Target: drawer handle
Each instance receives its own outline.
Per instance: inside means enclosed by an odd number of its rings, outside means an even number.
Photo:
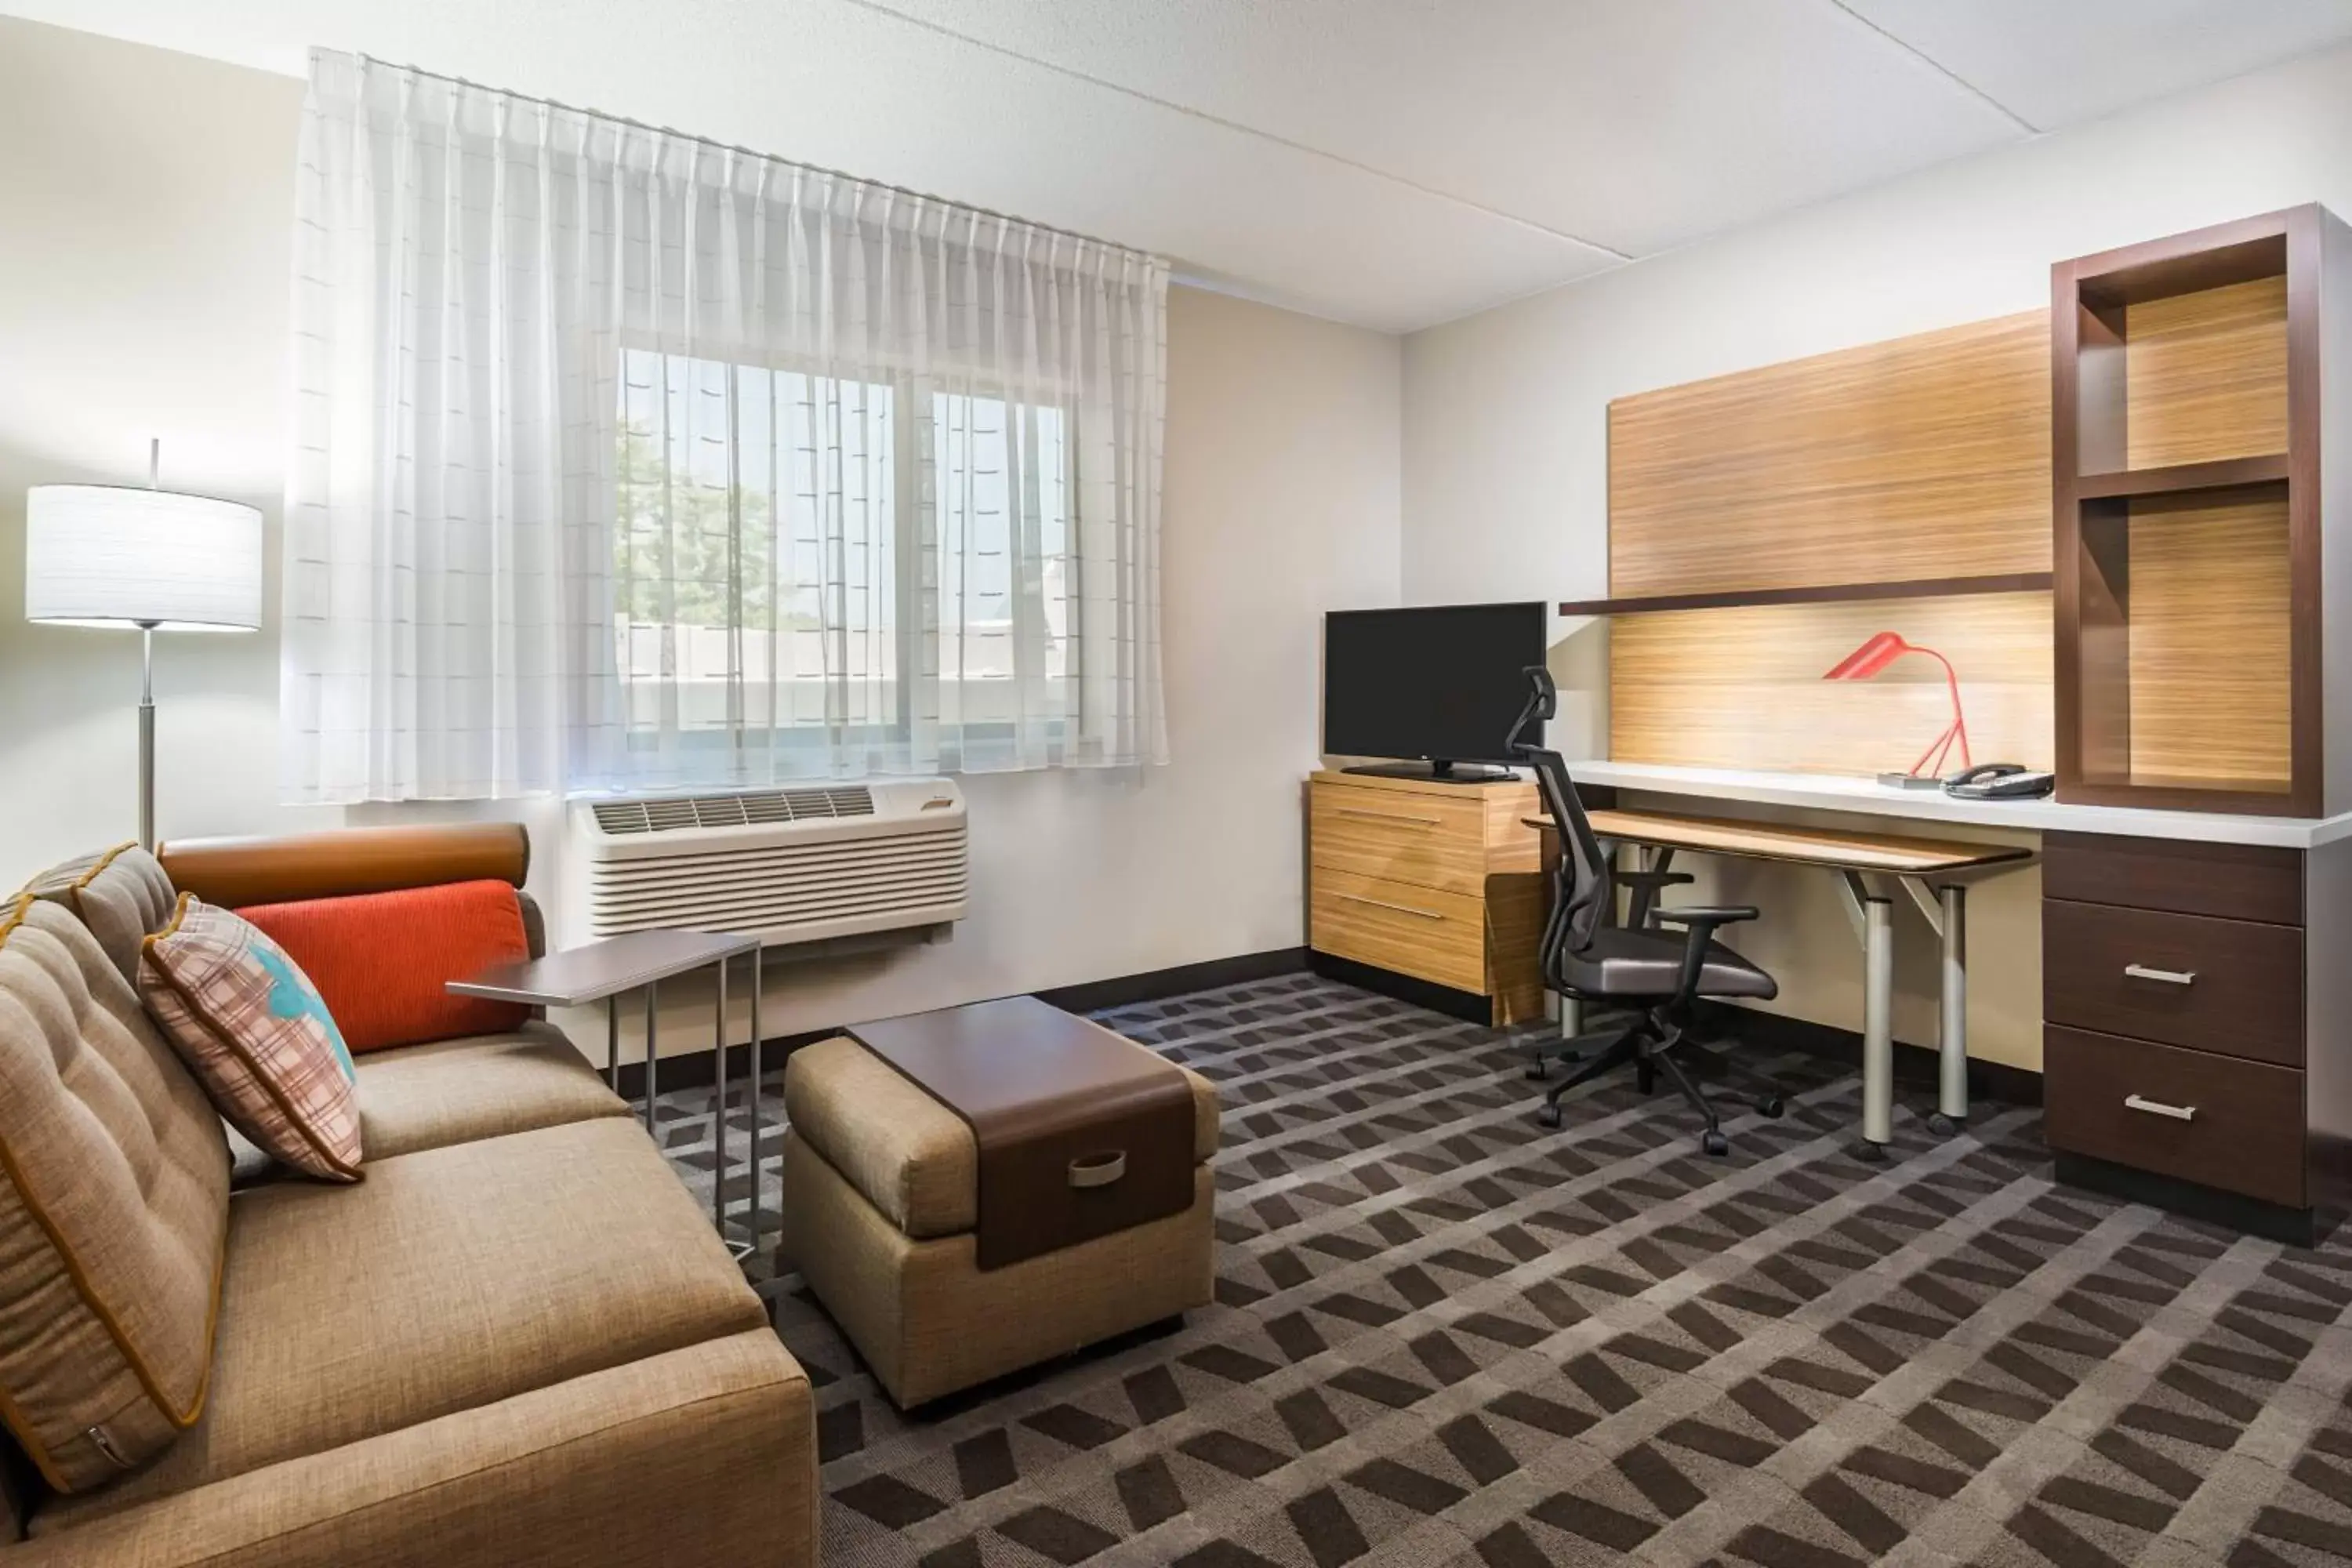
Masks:
[[[1442,819],[1338,806],[1336,814],[1377,822],[1407,824],[1423,827],[1433,828],[1442,825]]]
[[[2192,1106],[2176,1106],[2150,1100],[2134,1093],[2126,1096],[2124,1102],[2127,1109],[2164,1117],[2186,1122],[2193,1121],[2197,1110]]]
[[[2185,986],[2192,985],[2197,977],[2195,972],[2157,969],[2137,963],[2127,963],[2123,970],[2124,974],[2128,977]]]
[[[1127,1155],[1124,1150],[1115,1150],[1086,1156],[1070,1162],[1067,1170],[1068,1184],[1073,1188],[1084,1190],[1107,1186],[1118,1182],[1126,1173]]]
[[[1335,896],[1346,900],[1394,912],[1402,913],[1430,921],[1443,921],[1448,918],[1444,914],[1391,902],[1341,892]]]

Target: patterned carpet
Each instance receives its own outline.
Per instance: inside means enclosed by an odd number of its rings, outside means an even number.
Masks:
[[[2352,1243],[2298,1252],[2051,1185],[2035,1111],[1997,1106],[1948,1142],[1900,1114],[1892,1165],[1868,1168],[1840,1152],[1858,1118],[1858,1081],[1802,1058],[1776,1063],[1795,1090],[1786,1120],[1734,1119],[1728,1159],[1699,1155],[1693,1120],[1671,1093],[1642,1099],[1626,1074],[1570,1100],[1564,1131],[1540,1131],[1512,1037],[1301,974],[1104,1013],[1101,1021],[1217,1080],[1225,1097],[1218,1304],[1185,1321],[906,1420],[893,1411],[793,1275],[762,1281],[781,1334],[818,1385],[828,1567],[1185,1563],[1191,1568],[1637,1563],[1822,1568],[1857,1563],[2307,1565],[2352,1562]],[[671,1155],[708,1197],[709,1092],[663,1097]]]

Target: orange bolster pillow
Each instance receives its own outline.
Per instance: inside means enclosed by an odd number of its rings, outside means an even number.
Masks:
[[[475,880],[382,892],[253,906],[236,911],[278,943],[315,985],[352,1053],[515,1029],[531,1016],[528,1006],[450,994],[444,983],[528,957],[526,931],[515,888],[500,880]]]

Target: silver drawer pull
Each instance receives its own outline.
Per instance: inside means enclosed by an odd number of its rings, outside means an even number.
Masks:
[[[1405,914],[1430,921],[1442,921],[1448,918],[1444,914],[1400,904],[1341,892],[1335,895],[1342,900],[1390,911]]]
[[[2195,972],[2161,970],[2137,963],[2127,963],[2122,972],[2127,977],[2185,986],[2193,984],[2197,977]]]
[[[1127,1157],[1125,1151],[1110,1151],[1087,1156],[1070,1162],[1067,1172],[1068,1184],[1076,1189],[1088,1189],[1110,1185],[1120,1180],[1126,1172]]]
[[[2192,1121],[2197,1110],[2194,1106],[2176,1106],[2150,1100],[2135,1093],[2126,1095],[2124,1101],[2126,1108],[2186,1122]]]
[[[1336,814],[1377,822],[1403,824],[1424,827],[1434,827],[1442,825],[1442,819],[1338,806]]]

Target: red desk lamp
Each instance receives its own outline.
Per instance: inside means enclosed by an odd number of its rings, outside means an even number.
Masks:
[[[1945,670],[1953,708],[1953,720],[1906,774],[1881,773],[1880,782],[1911,787],[1933,787],[1940,782],[1939,775],[1956,742],[1962,769],[1973,766],[1956,672],[1948,659],[1935,650],[1909,644],[1891,630],[1876,633],[1824,675],[1823,679],[1833,681],[1871,679],[1905,654],[1918,654],[1935,659]]]

